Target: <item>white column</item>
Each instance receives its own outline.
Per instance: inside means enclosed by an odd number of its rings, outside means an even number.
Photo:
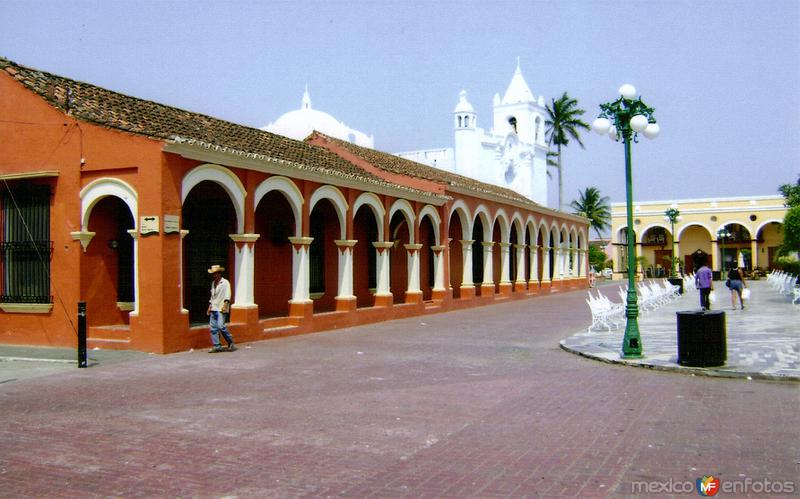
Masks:
[[[711,252],[713,261],[712,270],[717,271],[721,270],[720,262],[722,261],[722,254],[721,256],[719,245],[717,240],[712,240],[712,248]]]
[[[338,291],[336,299],[355,299],[353,292],[353,248],[358,240],[333,240],[338,249]]]
[[[229,234],[229,236],[235,243],[236,248],[235,259],[236,273],[235,292],[232,306],[239,308],[250,308],[255,307],[254,298],[254,243],[259,238],[259,234]]]
[[[524,258],[527,245],[523,244],[514,245],[516,259],[517,263],[516,270],[517,270],[515,278],[516,283],[520,285],[526,285],[525,273],[525,260]]]
[[[372,242],[373,246],[377,249],[377,256],[376,260],[377,268],[376,274],[377,278],[375,297],[381,297],[392,296],[390,289],[390,253],[389,249],[393,247],[393,242]]]
[[[562,280],[564,276],[563,261],[563,249],[560,244],[556,247],[554,247],[554,258],[555,262],[554,267],[554,271],[555,275],[551,276],[553,280]]]
[[[138,232],[135,228],[127,231],[129,235],[133,238],[133,259],[134,289],[134,308],[129,315],[135,316],[139,316],[140,293],[139,278],[138,240]]]
[[[681,257],[680,248],[680,244],[677,240],[674,244],[674,249],[673,258],[678,256],[679,260],[675,265],[675,270],[677,276],[680,277],[680,269],[683,262],[683,260]]]
[[[434,253],[434,286],[432,291],[446,291],[444,283],[445,266],[444,265],[444,252],[445,246],[432,246],[431,249]]]
[[[543,260],[543,269],[542,282],[551,282],[552,278],[550,270],[550,259],[551,261],[550,252],[551,248],[547,246],[542,246]]]
[[[184,282],[184,276],[183,253],[183,241],[185,237],[189,234],[189,230],[182,229],[180,232],[179,261],[179,284],[178,286],[181,290],[180,295],[180,299],[181,313],[188,313],[188,309],[185,309],[184,302],[184,294],[183,290]]]
[[[505,242],[500,242],[496,244],[498,244],[500,248],[500,261],[501,271],[500,282],[504,284],[510,283],[509,266],[510,249],[511,243]]]
[[[421,293],[420,284],[420,264],[419,260],[420,250],[422,248],[422,244],[405,244],[404,246],[407,251],[408,279],[408,286],[407,293]]]
[[[539,247],[536,245],[531,245],[529,249],[530,259],[530,266],[531,266],[529,274],[529,284],[538,283],[539,276],[538,275],[538,251]]]
[[[635,245],[635,254],[637,259],[642,256],[643,253],[643,249],[642,244],[637,242]],[[636,266],[636,262],[634,262],[635,267],[639,267],[643,277],[644,277],[644,273],[645,271],[644,266],[643,268],[641,264],[637,265]]]
[[[578,257],[578,253],[575,247],[569,245],[568,250],[567,258],[568,274],[569,278],[573,278],[577,275],[576,270],[579,263]]]
[[[490,285],[494,285],[493,268],[493,247],[495,243],[492,241],[485,241],[481,243],[483,247],[483,256],[484,272],[484,276],[482,284]]]
[[[462,248],[462,258],[463,262],[462,269],[462,287],[474,287],[472,267],[472,246],[475,240],[461,240]]]
[[[310,237],[288,237],[293,246],[293,275],[292,298],[289,303],[302,304],[311,302],[309,291],[310,281],[309,247],[314,238]]]

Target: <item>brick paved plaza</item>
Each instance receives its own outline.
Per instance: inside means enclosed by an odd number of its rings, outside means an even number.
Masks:
[[[692,482],[709,473],[725,481],[800,481],[800,383],[716,378],[614,365],[587,359],[561,350],[559,341],[589,324],[585,290],[437,315],[245,345],[238,352],[210,355],[202,351],[133,359],[0,383],[0,495],[7,497],[313,497],[467,497],[632,496],[634,482],[655,482],[655,492],[666,482]]]

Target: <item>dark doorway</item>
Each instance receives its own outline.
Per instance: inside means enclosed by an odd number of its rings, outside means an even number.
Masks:
[[[234,208],[226,192],[216,183],[204,180],[192,189],[183,205],[183,228],[189,231],[184,240],[184,306],[189,312],[189,318],[192,323],[207,323],[207,312],[210,284],[210,279],[207,271],[210,266],[216,264],[226,268],[225,276],[233,285],[233,272],[230,264],[234,261],[233,253],[234,247],[229,235],[236,232],[236,217]]]

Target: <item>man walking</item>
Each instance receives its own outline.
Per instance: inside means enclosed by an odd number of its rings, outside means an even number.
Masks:
[[[226,351],[233,351],[237,350],[232,337],[225,324],[225,314],[229,313],[231,293],[229,281],[222,277],[222,272],[226,269],[218,265],[212,265],[207,271],[211,275],[213,280],[211,286],[209,305],[207,312],[209,318],[210,332],[213,346],[209,353],[216,353]],[[223,348],[220,343],[219,337],[219,333],[222,334],[228,345],[227,349]]]
[[[697,271],[695,275],[695,283],[696,287],[699,291],[701,308],[704,310],[710,310],[710,294],[713,289],[713,274],[704,260],[701,267]]]

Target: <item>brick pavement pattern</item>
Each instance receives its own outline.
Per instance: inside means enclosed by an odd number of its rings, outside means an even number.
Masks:
[[[633,481],[692,481],[708,473],[725,480],[792,480],[800,486],[800,387],[799,383],[699,377],[612,365],[569,354],[559,347],[559,340],[589,324],[584,290],[456,312],[244,345],[238,352],[211,355],[199,351],[147,358],[0,384],[0,496],[9,497],[487,497],[630,496]]]

